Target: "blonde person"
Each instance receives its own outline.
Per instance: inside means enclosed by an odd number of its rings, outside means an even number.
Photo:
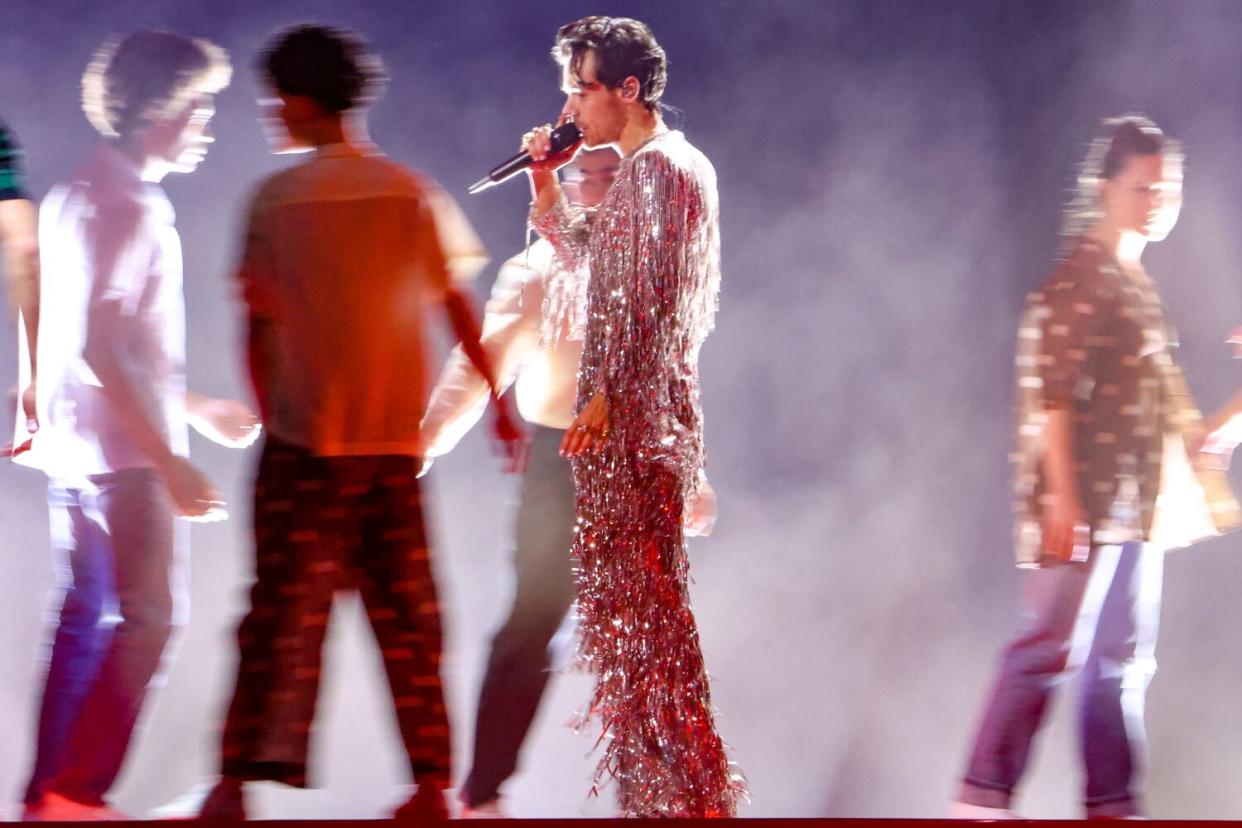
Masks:
[[[185,321],[181,252],[172,208],[159,183],[168,173],[191,173],[201,163],[209,147],[214,95],[230,80],[226,54],[209,42],[148,30],[103,45],[83,77],[83,106],[104,140],[84,166],[50,190],[40,209],[41,289],[36,396],[38,430],[18,460],[42,469],[49,477],[49,510],[62,594],[41,701],[35,762],[25,797],[27,817],[51,820],[106,819],[117,816],[105,799],[120,772],[150,685],[160,671],[170,634],[186,615],[187,594],[180,577],[187,537],[175,518],[211,519],[224,516],[220,493],[188,460],[188,425],[223,445],[242,447],[257,437],[258,421],[241,403],[188,393],[185,384]]]

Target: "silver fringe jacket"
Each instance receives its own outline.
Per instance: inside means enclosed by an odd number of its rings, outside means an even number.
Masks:
[[[623,160],[612,188],[591,222],[564,199],[533,223],[567,262],[590,260],[584,351],[578,375],[578,410],[599,392],[608,400],[612,433],[600,451],[574,457],[578,521],[575,539],[581,662],[598,676],[587,719],[600,718],[606,747],[595,780],[617,779],[622,811],[631,816],[728,816],[746,795],[744,782],[728,759],[714,723],[707,678],[687,589],[688,568],[682,522],[687,499],[696,492],[705,460],[697,362],[701,344],[712,329],[720,281],[718,209],[715,174],[710,162],[677,131],[655,135]]]

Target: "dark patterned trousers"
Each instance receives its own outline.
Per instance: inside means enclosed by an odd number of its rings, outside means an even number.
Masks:
[[[440,680],[441,621],[422,517],[416,459],[405,456],[317,457],[301,448],[267,438],[255,485],[254,512],[256,568],[250,609],[238,629],[240,664],[222,739],[222,775],[239,780],[270,780],[305,787],[308,743],[315,709],[323,643],[336,590],[357,589],[382,654],[400,731],[416,781],[447,780],[451,768],[450,735]]]

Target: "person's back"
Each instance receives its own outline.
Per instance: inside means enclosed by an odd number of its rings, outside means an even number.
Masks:
[[[245,297],[251,379],[269,433],[256,477],[253,515],[256,562],[250,609],[238,628],[239,667],[221,738],[220,778],[199,810],[203,818],[245,818],[244,784],[262,779],[305,787],[321,652],[336,591],[357,589],[382,654],[398,726],[418,792],[396,812],[399,816],[447,817],[444,796],[452,767],[450,730],[439,675],[441,636],[438,601],[421,509],[419,424],[427,399],[422,311],[431,304],[442,310],[494,394],[497,385],[464,293],[454,286],[455,272],[470,276],[486,254],[448,195],[377,153],[366,138],[364,111],[382,80],[382,65],[356,34],[307,24],[284,31],[262,52],[258,66],[271,101],[269,115],[285,127],[267,131],[274,151],[313,150],[316,156],[263,182],[252,203],[238,275]],[[498,401],[497,432],[518,459],[520,437],[504,402]]]
[[[367,148],[341,144],[320,148],[312,159],[267,180],[256,197],[250,232],[246,288],[249,303],[273,319],[277,371],[270,386],[267,425],[273,435],[323,455],[418,454],[418,424],[428,399],[423,311],[442,304],[450,284],[444,248],[437,234],[437,218],[455,208],[435,184]]]

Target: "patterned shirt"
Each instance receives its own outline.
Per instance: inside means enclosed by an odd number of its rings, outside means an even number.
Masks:
[[[1176,358],[1177,341],[1154,283],[1144,272],[1126,272],[1099,243],[1083,237],[1040,289],[1030,295],[1019,333],[1017,351],[1016,552],[1019,566],[1039,566],[1043,556],[1040,520],[1045,485],[1041,464],[1047,410],[1063,409],[1072,412],[1074,458],[1079,492],[1091,532],[1091,546],[1138,540],[1151,541],[1159,501],[1181,511],[1187,502],[1196,502],[1203,515],[1164,515],[1201,527],[1164,546],[1179,545],[1241,525],[1242,515],[1225,472],[1189,467],[1187,447],[1202,433],[1203,423]]]
[[[21,166],[22,151],[6,125],[0,120],[0,200],[23,199],[28,198]]]

